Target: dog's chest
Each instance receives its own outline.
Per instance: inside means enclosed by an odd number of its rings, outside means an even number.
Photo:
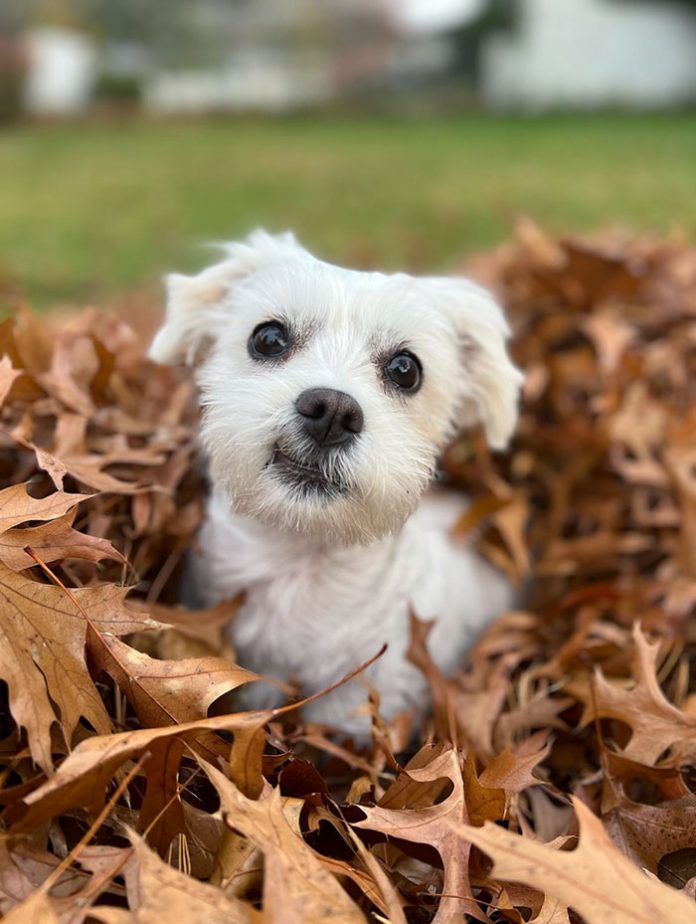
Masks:
[[[202,556],[196,556],[194,577],[200,601],[208,604],[244,591],[246,599],[230,628],[240,664],[258,671],[300,681],[305,688],[326,686],[377,652],[383,643],[404,647],[408,636],[408,613],[421,562],[405,561],[405,546],[388,540],[363,548],[332,547],[307,542],[292,535],[281,535],[230,515],[213,500],[201,538]]]
[[[365,547],[330,546],[276,531],[231,514],[225,502],[212,498],[200,541],[202,554],[195,557],[193,577],[201,603],[210,604],[243,591],[247,597],[230,628],[240,664],[260,673],[298,682],[305,695],[325,688],[372,656],[387,642],[389,649],[367,675],[384,696],[393,698],[392,713],[405,706],[419,680],[416,669],[406,662],[410,611],[422,619],[437,620],[427,640],[432,657],[445,672],[456,665],[479,631],[510,601],[506,582],[469,549],[456,546],[449,540],[446,525],[456,518],[457,504],[442,498],[423,504],[399,534]]]
[[[325,555],[311,562],[298,562],[293,572],[256,585],[247,592],[247,600],[232,628],[233,638],[241,661],[261,670],[272,671],[286,679],[296,679],[305,691],[313,691],[328,686],[378,652],[385,643],[389,644],[392,656],[398,651],[403,656],[408,635],[409,589],[398,580],[398,569],[387,568],[378,552],[343,562],[340,556]]]

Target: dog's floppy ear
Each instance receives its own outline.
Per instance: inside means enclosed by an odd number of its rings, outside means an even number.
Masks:
[[[194,362],[227,319],[226,298],[236,284],[265,265],[304,252],[291,233],[274,236],[257,230],[244,241],[224,245],[225,259],[194,276],[171,274],[165,278],[167,310],[165,322],[155,337],[149,351],[149,357],[159,363]]]
[[[449,308],[459,340],[463,375],[462,388],[463,399],[457,423],[462,427],[477,422],[482,423],[489,445],[496,450],[505,448],[514,430],[518,416],[519,395],[524,376],[513,364],[505,347],[510,331],[502,310],[489,292],[465,280],[451,280],[452,286]]]

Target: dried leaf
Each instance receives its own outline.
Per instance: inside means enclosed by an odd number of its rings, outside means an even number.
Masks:
[[[194,750],[199,737],[209,732],[234,731],[261,725],[271,719],[276,711],[239,713],[200,720],[183,724],[86,738],[72,751],[56,770],[52,777],[27,796],[23,801],[27,807],[15,827],[16,831],[26,831],[48,818],[79,806],[92,809],[101,808],[106,788],[117,772],[126,762],[165,741],[179,737]]]
[[[109,559],[125,564],[125,558],[108,540],[88,535],[72,528],[75,514],[70,512],[58,519],[38,527],[9,529],[0,535],[0,560],[12,570],[21,571],[36,564],[35,560],[23,550],[29,545],[46,564],[73,558],[94,562]]]
[[[580,828],[578,846],[572,851],[561,851],[509,832],[488,823],[481,829],[463,825],[452,827],[464,838],[489,855],[494,861],[493,876],[499,879],[525,883],[574,908],[588,924],[664,924],[696,922],[696,909],[692,902],[676,891],[641,872],[614,847],[596,817],[578,800],[573,800]]]
[[[270,790],[257,801],[248,799],[219,771],[207,764],[202,765],[218,791],[227,825],[240,831],[264,852],[265,868],[263,904],[266,920],[280,924],[323,924],[328,921],[343,924],[357,924],[366,920],[337,882],[311,850],[291,828],[284,816],[278,790]]]
[[[68,745],[82,716],[102,735],[111,732],[111,722],[85,665],[84,654],[87,625],[60,589],[39,584],[13,572],[0,563],[0,600],[3,616],[0,626],[0,676],[8,683],[11,712],[17,724],[26,730],[31,751],[38,764],[49,773],[52,767],[51,740],[51,726],[59,720]],[[81,594],[92,599],[100,595],[92,590],[83,590]]]
[[[38,890],[3,917],[3,921],[13,924],[59,924],[59,920],[48,898]]]
[[[130,910],[128,920],[146,924],[159,924],[175,911],[177,921],[181,924],[199,924],[204,921],[208,924],[248,924],[252,920],[249,912],[243,903],[226,895],[222,891],[204,883],[198,882],[158,858],[132,830],[129,834],[133,848],[133,857],[124,870]],[[93,911],[104,913],[100,908]]]
[[[422,769],[409,769],[406,776],[418,783],[430,783],[445,778],[452,783],[452,791],[443,802],[416,809],[386,809],[382,806],[369,807],[361,806],[361,810],[366,816],[365,820],[358,822],[356,826],[417,843],[433,846],[440,855],[444,868],[442,895],[434,921],[438,924],[453,920],[455,915],[470,914],[478,920],[483,920],[478,905],[473,898],[468,870],[469,848],[456,833],[456,825],[468,821],[464,785],[456,751],[447,750]]]
[[[696,717],[688,715],[668,702],[660,688],[656,676],[656,663],[660,645],[656,643],[651,645],[636,623],[633,633],[634,649],[633,669],[634,683],[610,683],[599,670],[595,676],[593,685],[579,692],[586,704],[583,724],[592,721],[595,716],[616,718],[630,725],[633,731],[631,739],[623,751],[623,757],[651,766],[661,759],[675,767],[696,755]]]
[[[30,496],[27,492],[25,484],[18,484],[0,491],[0,532],[4,532],[20,524],[30,521],[48,521],[62,517],[80,502],[88,499],[91,495],[69,494],[59,491],[39,499]]]
[[[218,658],[200,658],[173,660],[158,660],[134,649],[115,637],[105,636],[98,645],[93,639],[89,643],[94,664],[112,676],[131,703],[144,727],[151,727],[190,722],[206,716],[209,706],[220,696],[237,688],[246,683],[261,680],[258,675]]]
[[[18,370],[13,368],[11,360],[9,356],[3,356],[0,360],[0,408],[10,392],[15,381],[22,373]]]

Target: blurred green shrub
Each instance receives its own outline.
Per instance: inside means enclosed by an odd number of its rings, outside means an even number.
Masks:
[[[142,85],[139,77],[128,75],[102,74],[98,79],[95,89],[96,98],[99,102],[139,106],[142,100]]]

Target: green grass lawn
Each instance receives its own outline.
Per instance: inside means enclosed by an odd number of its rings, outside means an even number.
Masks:
[[[37,306],[101,298],[131,288],[152,285],[165,270],[195,268],[210,260],[204,242],[238,236],[260,224],[274,231],[292,227],[312,248],[329,259],[390,268],[440,269],[469,251],[492,246],[510,235],[515,218],[525,212],[554,231],[586,230],[609,224],[663,232],[680,225],[693,237],[696,231],[696,115],[666,115],[509,118],[480,115],[438,117],[428,121],[351,116],[268,120],[248,119],[171,123],[134,122],[22,127],[0,132],[0,269],[14,278]]]

